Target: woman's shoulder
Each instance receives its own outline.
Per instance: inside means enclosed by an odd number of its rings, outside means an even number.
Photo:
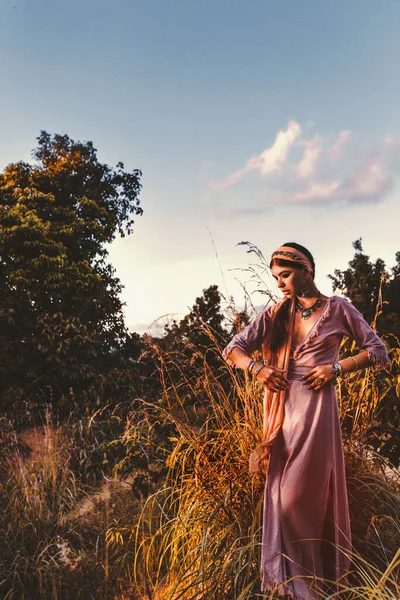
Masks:
[[[345,310],[355,311],[357,310],[350,300],[342,296],[331,296],[329,299],[332,305]]]
[[[334,295],[329,297],[328,296],[328,301],[332,307],[334,307],[338,309],[347,309],[347,307],[350,307],[354,308],[354,307],[348,299],[342,296]]]
[[[271,319],[281,307],[289,302],[289,300],[285,298],[281,300],[276,302],[272,302],[266,306],[262,313],[265,317]]]
[[[261,317],[264,319],[270,320],[280,305],[282,303],[270,303],[265,307],[259,315]]]
[[[342,296],[334,295],[327,297],[327,305],[324,311],[324,318],[336,322],[347,322],[349,318],[354,317],[358,312],[348,299]]]
[[[337,295],[331,295],[333,296],[328,296],[328,300],[333,303],[340,304],[345,303],[349,303],[349,302],[345,297]]]
[[[333,296],[329,299],[334,310],[333,311],[337,318],[341,318],[341,321],[346,324],[351,323],[349,322],[358,323],[365,320],[363,315],[350,300],[342,296]]]

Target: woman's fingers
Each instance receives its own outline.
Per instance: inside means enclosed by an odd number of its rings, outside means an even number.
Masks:
[[[325,380],[321,377],[316,377],[308,387],[309,387],[309,389],[317,390],[321,388],[325,383]]]
[[[287,378],[280,374],[276,373],[274,373],[271,377],[276,381],[285,385],[286,387],[289,383],[289,381],[287,379]]]
[[[324,383],[324,379],[318,374],[318,370],[319,369],[316,368],[312,369],[307,373],[303,376],[303,382],[307,385],[309,389],[316,390],[320,388]]]
[[[287,386],[286,382],[278,378],[274,377],[270,379],[268,383],[269,384],[273,387],[275,391],[282,391],[286,389],[288,387]]]
[[[278,377],[278,378],[287,383],[289,383],[287,378],[284,374],[284,369],[278,368],[279,367],[270,366],[272,367],[267,367],[274,371],[274,376]]]
[[[312,369],[302,377],[302,380],[307,384],[308,384],[314,381],[318,376],[316,370],[317,369]]]
[[[281,387],[279,387],[275,386],[270,383],[265,383],[264,385],[271,391],[279,393],[279,392],[284,391],[285,388]]]
[[[278,392],[282,391],[286,389],[287,385],[284,381],[274,375],[274,374],[269,376],[262,379],[261,381],[265,387],[266,386],[269,389],[273,391]]]
[[[279,387],[281,389],[286,389],[288,384],[287,383],[285,380],[274,377],[273,377],[272,381],[274,385]]]
[[[279,391],[286,388],[289,382],[285,376],[280,372],[273,369],[269,367],[265,367],[265,368],[261,370],[259,374],[260,378],[259,381],[268,387],[274,388],[274,391]]]

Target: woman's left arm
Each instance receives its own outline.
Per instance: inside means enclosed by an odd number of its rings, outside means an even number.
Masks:
[[[340,310],[342,333],[347,336],[355,340],[361,351],[357,354],[339,361],[342,375],[343,374],[366,368],[371,366],[375,366],[381,369],[390,367],[391,363],[387,351],[386,346],[365,320],[362,315],[351,303],[344,299],[340,299]],[[332,372],[332,365],[321,365],[310,370],[304,378],[310,389],[318,390],[325,384],[333,380],[335,376]]]
[[[375,366],[381,369],[389,368],[391,364],[386,347],[384,343],[366,321],[362,315],[351,303],[342,298],[341,304],[342,318],[343,334],[355,340],[361,352],[353,357],[349,357],[340,361],[341,366],[347,372],[371,366]],[[353,362],[355,368],[352,368],[350,362]]]

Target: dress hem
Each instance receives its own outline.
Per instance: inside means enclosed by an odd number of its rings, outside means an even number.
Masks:
[[[263,592],[270,591],[279,595],[280,596],[289,596],[291,600],[305,600],[304,597],[299,596],[294,594],[293,590],[289,588],[288,584],[286,583],[275,581],[267,577],[263,577],[262,582],[261,591]]]

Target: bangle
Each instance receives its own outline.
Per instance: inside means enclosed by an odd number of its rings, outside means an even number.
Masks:
[[[257,368],[252,371],[253,376],[256,377],[262,369],[263,367],[264,369],[265,363],[263,362],[261,362]]]
[[[332,367],[331,371],[334,376],[334,380],[336,381],[337,377],[341,377],[342,375],[342,368],[339,362],[335,361],[332,366]]]
[[[248,373],[252,373],[252,369],[253,369],[256,363],[256,361],[252,359],[253,360],[250,360],[246,368],[246,370]]]
[[[357,357],[352,356],[348,357],[348,358],[352,359],[355,363],[355,369],[353,371],[359,370],[358,369],[359,367],[358,362],[356,358]]]

